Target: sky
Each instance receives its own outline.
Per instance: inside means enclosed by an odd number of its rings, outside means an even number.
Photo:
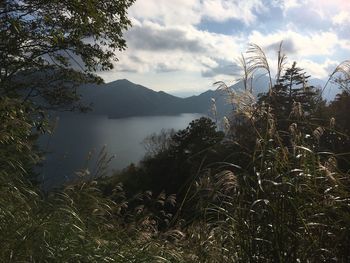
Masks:
[[[178,95],[197,94],[213,87],[213,83],[220,80],[233,85],[241,72],[236,60],[247,50],[249,43],[258,44],[266,53],[272,69],[276,63],[278,45],[283,40],[284,52],[287,56],[289,65],[296,61],[298,66],[302,68],[314,78],[325,79],[340,62],[350,58],[350,0],[137,0],[128,11],[133,26],[125,33],[128,48],[124,51],[116,54],[119,59],[112,71],[99,73],[106,82],[124,78],[155,90],[161,90]]]

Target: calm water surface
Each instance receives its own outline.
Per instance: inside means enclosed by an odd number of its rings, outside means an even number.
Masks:
[[[184,114],[176,116],[164,116],[136,117],[120,119],[109,119],[105,116],[89,114],[69,113],[65,113],[60,115],[55,131],[52,135],[43,137],[41,141],[42,148],[47,152],[45,161],[40,174],[44,187],[49,188],[63,183],[71,179],[76,176],[74,172],[80,169],[88,168],[93,173],[96,166],[98,154],[105,145],[108,156],[116,155],[109,165],[109,174],[114,170],[119,170],[125,167],[132,162],[137,163],[145,155],[145,150],[142,145],[142,141],[146,136],[155,132],[159,132],[163,129],[183,129],[193,120],[203,116],[199,114]],[[89,153],[93,155],[89,159]]]

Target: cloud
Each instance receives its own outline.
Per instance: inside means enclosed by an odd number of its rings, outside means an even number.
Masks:
[[[291,51],[291,53],[300,57],[304,57],[324,55],[330,56],[336,51],[336,47],[340,44],[341,40],[337,36],[335,33],[329,32],[318,32],[306,34],[307,33],[300,33],[290,30],[280,30],[270,34],[263,34],[257,31],[253,31],[248,38],[250,43],[255,43],[266,49],[270,51],[272,46],[274,47],[281,41],[284,39],[287,51]]]
[[[318,30],[326,31],[331,29],[332,25],[332,22],[329,15],[325,14],[323,9],[312,8],[305,6],[298,6],[294,8],[288,9],[285,13],[285,18],[289,24],[293,24],[295,27],[295,29],[301,32],[308,32]]]
[[[262,0],[250,0],[248,1],[232,0],[172,0],[149,0],[145,1],[137,1],[130,10],[131,16],[139,20],[149,20],[164,25],[197,25],[204,19],[222,22],[230,19],[234,19],[242,21],[246,24],[253,24],[257,19],[257,14],[266,11],[266,8]]]
[[[283,39],[283,49],[287,56],[289,62],[295,61],[314,77],[326,77],[334,66],[340,61],[344,60],[350,49],[349,29],[347,26],[350,21],[350,0],[251,0],[138,0],[129,11],[134,26],[125,35],[129,49],[117,55],[120,61],[115,65],[115,69],[107,75],[109,80],[126,76],[132,76],[138,79],[150,77],[147,83],[171,83],[173,89],[179,89],[183,86],[190,86],[208,83],[225,78],[231,79],[238,70],[235,60],[241,53],[245,51],[249,43],[255,43],[262,47],[268,55],[271,68],[276,68],[277,51],[279,44]],[[186,84],[182,81],[186,75],[190,81]],[[174,78],[181,78],[180,82]]]
[[[332,22],[335,30],[340,38],[343,38],[349,40],[350,32],[349,23],[350,25],[350,6],[347,11],[346,9],[345,9],[341,11],[332,17]]]
[[[338,20],[338,22],[343,19],[345,14],[350,11],[350,1],[346,0],[331,0],[333,1],[325,0],[275,0],[272,6],[279,7],[283,13],[284,19],[283,23],[278,26],[282,27],[286,24],[293,24],[299,32],[325,31],[331,31],[338,32],[340,28],[334,27],[335,23],[334,22]],[[271,15],[272,20],[273,19],[274,15]]]
[[[256,22],[257,18],[256,14],[267,11],[262,1],[260,0],[241,1],[223,0],[219,1],[215,0],[207,0],[202,2],[202,17],[208,18],[210,20],[222,22],[231,19],[236,19],[241,21],[248,25]]]
[[[282,40],[283,53],[284,52],[287,54],[294,54],[298,52],[297,48],[292,38],[286,38],[284,39],[281,39],[281,40],[270,44],[265,47],[265,50],[271,52],[271,51],[275,52],[280,49],[279,48]]]
[[[173,28],[169,28],[163,27],[153,23],[147,23],[142,26],[135,26],[126,34],[126,38],[129,46],[138,50],[147,50],[160,52],[165,51],[181,50],[185,52],[197,53],[198,52],[203,52],[205,48],[202,43],[188,35],[186,31],[181,29]]]
[[[345,11],[341,11],[341,12],[332,18],[333,23],[338,26],[344,26],[346,25],[347,27],[349,22],[350,24],[350,12]]]
[[[350,50],[350,40],[343,40],[339,43],[342,49],[346,50],[347,54],[346,52],[346,55],[349,56],[348,53]],[[349,59],[349,57],[346,58]]]
[[[326,78],[332,73],[335,68],[339,63],[338,61],[334,61],[329,59],[327,59],[322,63],[317,63],[311,60],[305,59],[303,59],[297,62],[298,66],[302,68],[309,74],[314,78]]]
[[[148,21],[143,21],[134,20],[134,26],[126,35],[127,42],[129,47],[127,51],[121,54],[120,61],[116,67],[116,71],[123,72],[123,71],[132,72],[132,68],[137,73],[157,72],[160,73],[177,71],[190,72],[208,72],[212,69],[219,67],[218,61],[227,61],[233,59],[239,55],[241,42],[240,36],[231,36],[204,31],[198,29],[192,26],[167,26]]]
[[[130,15],[135,18],[141,21],[146,21],[146,20],[161,24],[162,25],[193,25],[199,23],[201,18],[200,9],[201,11],[200,4],[201,1],[197,0],[146,0],[136,1],[129,11]]]
[[[286,9],[286,11],[290,9],[298,7],[303,5],[304,1],[302,0],[284,0],[283,3],[283,7],[285,11]]]
[[[338,13],[342,10],[349,10],[350,8],[350,2],[347,0],[331,0],[333,1],[325,0],[277,0],[275,1],[277,5],[281,6],[285,13],[293,9],[302,8],[305,10],[313,10],[320,14],[321,16],[325,16],[327,14],[331,14],[329,13],[336,14]]]
[[[229,61],[219,60],[221,61],[217,61],[215,66],[209,67],[201,72],[201,74],[203,77],[210,78],[215,77],[221,75],[233,76],[237,76],[240,72],[241,70],[240,66],[235,63],[236,62]]]
[[[269,34],[263,34],[255,30],[248,38],[250,42],[256,43],[263,48],[266,52],[272,73],[277,67],[277,52],[280,41],[283,40],[283,51],[287,56],[287,68],[294,61],[309,74],[313,77],[320,78],[327,78],[329,75],[344,57],[346,53],[346,49],[350,48],[350,40],[340,39],[335,32],[324,32],[302,33],[288,30],[286,31],[279,31]]]

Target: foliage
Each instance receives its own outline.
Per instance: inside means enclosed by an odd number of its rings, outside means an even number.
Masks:
[[[4,98],[0,98],[0,173],[6,175],[15,173],[20,174],[28,174],[28,172],[39,159],[38,155],[34,153],[33,148],[34,150],[35,135],[33,135],[32,130],[36,123],[31,120],[31,116],[28,112],[28,105],[24,104],[19,104],[17,99]]]
[[[333,151],[338,157],[338,168],[345,172],[350,172],[350,127],[348,119],[349,119],[349,113],[350,97],[349,92],[343,90],[343,93],[337,95],[334,101],[331,102],[328,108],[329,110],[329,114],[331,117],[330,125],[333,128],[326,134],[328,138],[328,142],[327,147]],[[325,143],[322,141],[323,145]]]
[[[103,198],[96,186],[96,181],[92,181],[79,185],[69,187],[57,193],[51,193],[48,197],[44,197],[23,178],[1,175],[0,180],[1,189],[0,194],[0,229],[1,233],[0,242],[2,248],[0,254],[1,261],[6,262],[159,262],[176,262],[177,255],[168,248],[163,241],[150,238],[151,230],[153,225],[147,217],[138,215],[138,224],[124,226],[122,222],[122,217],[117,215],[123,203],[114,202],[110,199]]]
[[[142,143],[146,151],[146,155],[151,157],[165,152],[168,151],[171,146],[172,140],[173,135],[174,136],[175,132],[176,131],[172,129],[170,130],[166,130],[162,129],[157,135],[157,133],[153,133],[149,135],[144,139]]]
[[[212,120],[208,118],[202,117],[202,118],[192,121],[187,128],[176,133],[173,137],[174,147],[174,152],[182,155],[186,155],[191,156],[196,154],[220,142],[223,138],[223,133],[216,130],[216,124]]]
[[[111,179],[123,182],[126,188],[130,194],[135,194],[139,191],[151,190],[154,194],[158,194],[164,191],[169,194],[178,194],[183,195],[189,184],[200,169],[204,165],[215,161],[218,155],[216,151],[220,148],[220,143],[224,136],[223,132],[216,130],[216,125],[211,119],[203,117],[191,122],[188,127],[175,133],[171,130],[167,132],[163,131],[157,135],[152,135],[146,139],[148,147],[151,151],[141,162],[139,168],[132,165],[127,168],[123,172]]]
[[[350,244],[349,233],[350,220],[349,205],[349,171],[342,162],[343,157],[347,155],[349,150],[347,132],[347,93],[340,94],[335,101],[328,105],[320,98],[320,91],[306,83],[308,76],[293,63],[290,68],[280,68],[279,77],[268,93],[260,96],[255,103],[249,93],[249,87],[242,93],[227,91],[231,102],[244,104],[236,106],[236,119],[228,125],[233,131],[218,145],[227,147],[229,151],[217,150],[219,162],[212,159],[210,163],[205,163],[196,171],[191,171],[192,176],[185,195],[181,198],[169,227],[182,233],[183,237],[176,241],[176,251],[183,251],[181,262],[346,262],[350,260],[348,248]],[[174,136],[178,141],[173,160],[180,160],[188,153],[197,152],[205,143],[198,135],[191,137],[184,130]],[[161,156],[154,155],[149,161],[156,163],[150,175],[172,171],[174,166],[164,165]],[[262,66],[260,60],[247,61],[250,63],[259,62],[255,69],[268,66],[267,60]],[[280,49],[279,54],[282,67],[284,59]],[[192,129],[193,134],[202,134],[197,129]],[[266,57],[263,52],[260,48],[258,56]],[[248,64],[246,73],[251,74],[250,68]],[[132,169],[140,171],[134,165]],[[254,56],[252,49],[250,55]]]
[[[132,4],[133,0],[114,1],[116,0],[104,1],[92,0],[87,2],[73,1],[64,2],[48,0],[43,1],[31,0],[18,1],[12,0],[5,0],[0,4],[0,57],[2,62],[0,66],[0,92],[1,96],[22,97],[24,101],[35,98],[37,103],[50,107],[66,105],[77,100],[76,87],[83,82],[102,81],[90,73],[96,70],[106,70],[113,67],[111,59],[115,58],[115,51],[124,49],[126,44],[122,34],[130,25],[126,10]]]
[[[47,0],[43,1],[31,0],[18,1],[14,0],[5,0],[0,3],[0,87],[1,133],[0,137],[1,153],[1,168],[3,173],[10,173],[19,171],[23,173],[32,174],[32,168],[39,160],[35,144],[38,133],[49,132],[49,128],[46,109],[87,109],[78,102],[79,98],[77,87],[83,83],[96,82],[102,82],[100,78],[91,73],[96,70],[106,70],[112,68],[112,60],[115,56],[115,51],[124,49],[126,45],[122,34],[130,25],[126,10],[132,4],[134,0],[110,1],[68,1],[63,2]]]
[[[237,142],[239,151],[244,152],[249,158],[237,158],[232,166],[226,165],[217,172],[207,171],[198,182],[200,194],[204,189],[207,195],[200,195],[202,204],[207,207],[205,215],[211,225],[227,231],[221,237],[225,242],[223,255],[226,261],[289,262],[349,261],[349,254],[346,249],[349,244],[349,213],[345,211],[349,204],[349,175],[337,167],[338,154],[331,153],[329,145],[331,136],[340,136],[334,129],[334,121],[329,121],[330,125],[322,125],[316,118],[320,106],[325,107],[319,99],[319,94],[307,85],[305,76],[293,63],[291,68],[285,70],[275,85],[271,87],[269,93],[260,97],[256,104],[246,104],[247,111],[238,106],[239,125],[241,129],[235,131],[233,139]],[[260,49],[250,49],[250,54],[254,59],[250,61],[252,68],[263,68],[270,72],[264,52]],[[237,132],[249,131],[249,133],[237,134]],[[235,127],[238,123],[233,123],[230,127]]]
[[[337,129],[349,135],[350,133],[350,125],[348,121],[349,113],[348,114],[350,102],[350,93],[345,91],[343,91],[343,93],[337,95],[334,101],[332,101],[329,107],[330,109],[331,115],[335,118],[336,122]]]

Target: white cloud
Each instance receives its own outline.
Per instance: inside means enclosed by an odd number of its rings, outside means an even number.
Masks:
[[[307,34],[303,33],[299,33],[291,30],[283,31],[282,30],[266,35],[254,30],[248,38],[249,42],[258,44],[263,47],[267,47],[276,46],[279,42],[283,40],[287,46],[289,46],[292,52],[299,57],[303,57],[325,55],[329,55],[333,54],[336,50],[336,46],[341,42],[335,33],[329,32],[311,33]]]
[[[129,12],[131,16],[137,19],[142,20],[150,20],[166,25],[189,25],[198,24],[201,18],[200,13],[200,1],[196,0],[139,0],[130,8]]]
[[[261,0],[240,1],[224,0],[219,1],[215,0],[207,0],[203,1],[202,10],[202,16],[211,19],[215,21],[224,21],[230,19],[236,19],[241,21],[247,24],[251,24],[256,21],[257,18],[254,12],[259,13],[266,11],[266,9]]]
[[[304,3],[305,5],[305,0],[282,0],[282,3],[281,3],[285,12],[289,10],[290,9],[302,6]]]
[[[218,61],[233,61],[239,54],[242,48],[240,43],[243,43],[243,38],[239,36],[231,36],[204,31],[199,30],[192,26],[165,26],[155,23],[147,21],[143,22],[138,21],[132,29],[126,35],[129,48],[119,56],[120,60],[116,66],[116,71],[123,71],[130,72],[134,71],[139,73],[179,71],[202,72],[210,69],[219,67]]]
[[[317,63],[311,60],[305,59],[301,59],[301,60],[297,62],[297,65],[302,68],[309,74],[314,78],[320,78],[320,79],[329,77],[329,76],[335,68],[339,63],[340,62],[328,59],[327,59],[322,63]]]
[[[132,52],[128,51],[126,55],[121,58],[120,63],[125,65],[120,70],[134,69],[138,73],[180,71],[203,72],[224,72],[224,68],[217,61],[231,61],[234,65],[234,60],[243,50],[242,46],[250,42],[256,43],[270,51],[277,46],[280,41],[284,39],[284,47],[289,56],[298,61],[313,56],[330,56],[336,51],[336,47],[347,48],[350,43],[339,39],[335,32],[325,32],[301,33],[293,24],[288,28],[270,33],[266,35],[258,31],[253,31],[246,36],[229,36],[212,32],[202,31],[195,27],[203,19],[221,22],[230,19],[238,19],[248,25],[256,22],[257,14],[268,11],[261,0],[240,1],[236,0],[148,0],[146,1],[137,1],[129,13],[133,16],[134,27],[131,31],[127,40]],[[309,5],[310,8],[316,6],[315,0],[283,0],[280,4],[285,11]],[[329,1],[319,0],[316,11],[326,7],[331,10]],[[304,63],[310,66],[314,66],[318,75],[325,75],[319,66],[316,70],[316,63]],[[131,54],[134,59],[130,59]]]
[[[303,7],[306,9],[315,9],[318,13],[321,9],[323,13],[336,12],[338,12],[342,10],[349,10],[350,6],[350,2],[347,0],[294,0],[279,0],[280,5],[282,5],[283,9],[287,11],[294,8]]]
[[[327,78],[334,68],[338,65],[340,61],[331,58],[337,55],[339,51],[343,53],[346,48],[350,48],[350,42],[347,40],[339,39],[336,33],[330,32],[317,32],[306,34],[290,30],[286,31],[279,31],[266,35],[264,35],[257,31],[253,31],[249,38],[249,42],[258,44],[260,46],[265,50],[268,56],[270,65],[273,73],[277,66],[277,55],[278,45],[283,39],[283,49],[287,56],[289,64],[290,66],[293,61],[296,61],[298,66],[302,68],[313,77],[318,78]]]
[[[131,7],[129,12],[132,17],[141,20],[151,20],[162,24],[171,26],[176,25],[198,25],[204,17],[209,20],[221,22],[230,19],[238,19],[246,24],[250,24],[256,21],[256,13],[264,12],[266,9],[262,0],[251,0],[247,1],[233,0],[164,0],[144,0],[142,1],[138,1]]]
[[[248,43],[255,43],[265,49],[270,58],[271,67],[275,68],[277,46],[284,39],[284,49],[290,62],[295,61],[313,77],[324,78],[330,73],[330,67],[336,66],[338,60],[350,47],[350,41],[344,28],[350,21],[350,0],[245,0],[138,0],[129,11],[134,26],[125,34],[129,49],[117,55],[120,60],[115,66],[114,72],[103,74],[107,81],[122,77],[154,83],[151,87],[159,87],[168,81],[172,89],[179,89],[183,86],[194,86],[198,87],[204,83],[211,83],[215,80],[232,80],[231,72],[235,70],[235,60],[246,48]],[[235,35],[226,35],[213,32],[221,32],[219,27],[220,23],[225,22],[225,27],[230,20],[238,20],[244,23],[232,23],[233,28],[232,32],[243,32]],[[201,30],[201,24],[203,20],[210,25],[208,31]],[[277,11],[279,7],[280,13],[269,13],[272,9]],[[262,31],[270,26],[271,30],[267,33]],[[188,85],[182,82],[188,80]],[[265,23],[261,26],[261,20]]]
[[[340,47],[348,52],[350,51],[350,40],[345,39],[343,40],[339,43]],[[348,53],[347,56],[349,56]],[[349,57],[346,58],[349,59]]]
[[[350,24],[350,12],[344,11],[341,12],[335,16],[334,16],[332,20],[335,25],[345,25],[345,23],[347,27],[349,22]]]

